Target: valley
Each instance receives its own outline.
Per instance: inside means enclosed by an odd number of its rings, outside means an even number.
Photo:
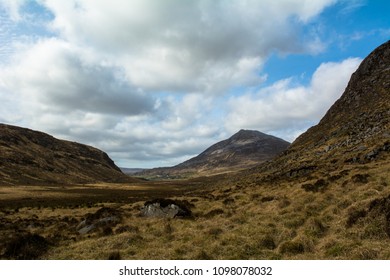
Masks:
[[[386,259],[390,258],[390,40],[373,51],[361,64],[352,77],[340,99],[330,108],[321,121],[274,155],[242,170],[237,163],[227,172],[217,175],[211,168],[229,165],[229,157],[210,163],[207,150],[193,160],[206,165],[210,172],[185,179],[150,181],[125,175],[104,152],[85,145],[59,140],[39,132],[3,125],[0,140],[0,259],[7,259]],[[234,136],[221,143],[236,148],[234,155],[245,149],[238,144]],[[244,130],[238,136],[248,135]],[[249,143],[240,139],[238,143]]]
[[[238,176],[213,177],[179,181],[147,182],[140,184],[106,184],[59,187],[1,187],[0,214],[1,220],[0,237],[2,258],[21,259],[390,259],[390,235],[388,219],[390,204],[390,178],[387,165],[371,162],[366,164],[356,164],[327,174],[315,173],[292,180],[281,178],[270,181],[243,180]],[[191,213],[190,217],[163,218],[145,217],[140,214],[145,202],[157,198],[166,198],[188,205]],[[96,227],[86,233],[80,232],[83,223],[91,217],[102,220],[109,218],[113,220],[97,223]],[[312,188],[307,182],[314,182]]]

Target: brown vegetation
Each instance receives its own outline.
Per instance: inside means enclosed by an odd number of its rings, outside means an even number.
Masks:
[[[167,187],[168,182],[158,186],[157,182],[145,182],[144,186],[124,185],[104,185],[108,189],[121,190],[122,200],[114,200],[108,195],[107,200],[101,195],[98,200],[82,203],[78,202],[81,197],[62,196],[65,192],[53,192],[46,202],[38,206],[28,200],[16,207],[2,200],[0,234],[2,258],[11,259],[33,258],[52,259],[373,259],[390,259],[389,217],[390,177],[387,166],[388,162],[380,164],[371,162],[335,171],[324,178],[328,186],[321,191],[311,192],[299,187],[302,178],[294,181],[281,179],[273,182],[255,183],[242,181],[239,186],[232,178],[218,179],[213,182],[210,178],[193,182],[189,181],[171,182],[173,187]],[[140,216],[140,210],[152,196],[169,198],[173,201],[190,201],[193,219],[148,218]],[[106,218],[112,215],[120,217],[115,223],[107,223],[85,234],[78,232],[80,222]],[[362,167],[369,176],[366,183],[354,182]],[[149,188],[144,196],[140,195],[144,188]],[[78,186],[79,189],[98,188],[89,186],[84,187]],[[347,175],[334,179],[341,172]],[[311,173],[310,177],[316,177],[321,175]],[[180,182],[182,188],[176,190]]]
[[[133,182],[137,180],[124,175],[105,152],[99,150],[93,147],[73,142],[57,139],[47,134],[41,132],[15,126],[0,124],[0,185],[50,185],[84,183],[107,182]]]
[[[191,180],[153,182],[143,181],[120,184],[73,185],[24,187],[20,186],[0,187],[0,256],[4,259],[230,259],[390,259],[390,99],[390,42],[386,42],[368,57],[353,76],[344,94],[328,112],[318,125],[310,129],[296,140],[289,149],[276,159],[252,169],[240,172]],[[162,204],[167,207],[174,203],[181,203],[191,212],[190,219],[176,217],[150,218],[139,214],[146,201]]]

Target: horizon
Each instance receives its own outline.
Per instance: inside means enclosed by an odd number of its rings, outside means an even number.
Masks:
[[[367,55],[390,38],[389,1],[327,0],[309,1],[287,0],[283,2],[265,1],[193,1],[189,3],[166,1],[157,2],[141,0],[108,2],[90,2],[86,0],[62,1],[18,1],[0,0],[0,75],[0,122],[41,131],[59,138],[91,145],[104,151],[122,168],[149,168],[175,165],[195,156],[210,146],[231,136],[241,129],[256,130],[292,142],[310,127],[316,125],[333,103],[341,96],[352,74]]]

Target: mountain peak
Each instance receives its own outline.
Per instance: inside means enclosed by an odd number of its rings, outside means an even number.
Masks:
[[[253,130],[246,130],[242,129],[229,138],[219,142],[211,146],[197,156],[190,159],[180,164],[173,167],[151,169],[138,175],[161,177],[185,177],[189,175],[193,176],[206,175],[233,171],[241,169],[252,167],[265,161],[269,160],[286,149],[290,143],[279,138]]]
[[[230,138],[246,138],[263,137],[267,137],[268,135],[261,132],[255,130],[251,130],[241,129]]]
[[[334,139],[328,144],[342,146],[354,144],[364,141],[387,130],[390,112],[389,100],[390,88],[390,41],[388,41],[369,54],[362,62],[351,78],[343,94],[328,111],[321,120],[318,125],[310,129],[299,137],[293,144],[293,146],[302,145],[307,146],[309,142],[315,146],[322,145],[329,140]],[[336,138],[338,143],[333,143]]]
[[[353,74],[351,78],[351,82],[357,82],[361,76],[371,75],[375,72],[385,70],[389,71],[390,51],[390,40],[389,40],[372,51],[362,62],[357,71]]]

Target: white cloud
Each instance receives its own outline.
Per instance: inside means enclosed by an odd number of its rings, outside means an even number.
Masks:
[[[305,1],[289,0],[279,1],[233,0],[228,2],[220,0],[180,1],[165,0],[161,1],[146,0],[120,1],[111,2],[103,1],[63,1],[47,0],[42,3],[56,15],[51,25],[66,40],[80,46],[93,46],[94,50],[101,53],[125,69],[131,83],[148,90],[157,90],[187,92],[192,91],[220,94],[230,87],[240,85],[247,86],[262,80],[257,75],[268,53],[276,48],[287,52],[295,52],[313,49],[313,43],[318,50],[320,43],[316,37],[300,42],[297,32],[300,26],[314,17],[334,0]]]
[[[79,111],[124,115],[143,114],[153,110],[154,102],[151,98],[138,91],[121,78],[121,71],[115,67],[106,66],[95,60],[91,62],[85,50],[78,49],[66,42],[56,39],[45,39],[33,45],[26,51],[18,54],[13,66],[0,70],[0,81],[9,90],[20,95],[22,101],[28,104],[27,106],[35,106],[42,110],[62,113],[66,112]]]
[[[341,2],[344,6],[340,13],[344,16],[347,14],[351,13],[356,10],[360,8],[365,6],[367,4],[367,0],[341,0]]]
[[[20,8],[28,1],[26,0],[0,0],[0,8],[2,8],[6,10],[10,17],[13,21],[19,21],[22,19],[22,15],[20,13]]]
[[[354,58],[350,58],[338,63],[331,62],[321,64],[314,73],[308,86],[296,85],[289,79],[279,81],[269,87],[263,88],[257,92],[231,98],[229,102],[230,113],[227,117],[225,125],[231,131],[235,131],[240,128],[251,128],[266,132],[272,132],[291,141],[297,136],[295,131],[301,131],[319,120],[336,100],[340,97],[346,86],[352,73],[356,70],[362,59]]]
[[[321,108],[310,91],[323,86],[314,75],[310,87],[293,87],[290,80],[285,80],[257,93],[230,99],[231,112],[226,111],[226,94],[237,88],[259,88],[267,75],[262,69],[270,52],[315,54],[324,51],[324,44],[315,32],[302,38],[301,29],[335,0],[292,0],[270,1],[246,0],[201,0],[197,1],[149,0],[69,0],[65,1],[43,0],[37,2],[50,16],[45,15],[41,28],[49,28],[48,32],[38,39],[38,32],[31,38],[30,30],[11,40],[13,53],[0,68],[0,93],[1,121],[17,124],[52,133],[56,136],[96,146],[106,151],[122,165],[146,166],[157,165],[172,165],[198,153],[212,144],[229,136],[235,130],[249,127],[278,131],[288,126],[295,126],[287,135],[294,135],[302,127],[286,122],[286,110],[288,118],[304,122],[306,117],[318,117],[332,97],[319,97],[323,103]],[[23,5],[29,5],[30,1],[16,1],[0,0],[9,16],[8,21],[20,21],[23,17]],[[332,65],[325,64],[316,71],[321,77],[330,76]],[[332,92],[340,86],[331,82],[325,86]],[[0,37],[11,35],[0,28]],[[31,24],[34,19],[31,15],[24,24]],[[275,109],[283,112],[272,116]],[[260,106],[262,113],[258,112],[255,105]],[[236,102],[240,107],[233,106]]]

